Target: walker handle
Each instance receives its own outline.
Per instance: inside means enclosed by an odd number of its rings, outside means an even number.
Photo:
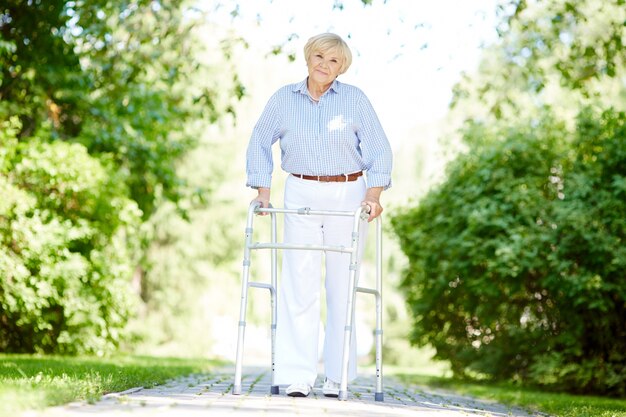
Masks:
[[[253,200],[250,204],[248,209],[249,213],[257,213],[258,208],[260,208],[262,204],[260,201]]]
[[[367,220],[371,211],[371,209],[369,205],[365,204],[360,207],[361,211],[361,212],[360,216],[361,220]]]

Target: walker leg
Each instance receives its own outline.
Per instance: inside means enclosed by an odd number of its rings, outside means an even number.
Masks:
[[[338,399],[343,401],[347,400],[348,394],[347,389],[349,360],[351,343],[353,318],[352,312],[354,303],[355,295],[354,283],[355,279],[355,271],[351,270],[349,283],[350,282],[351,291],[348,297],[347,315],[344,333],[343,353],[340,388],[338,396]]]
[[[384,401],[383,386],[382,353],[382,338],[383,334],[382,325],[382,229],[381,220],[380,216],[376,220],[376,291],[375,295],[376,305],[376,328],[375,332],[376,350],[376,382],[375,401]]]
[[[235,377],[233,389],[233,395],[240,395],[242,391],[242,382],[241,384],[242,377],[243,355],[246,322],[245,322],[247,298],[248,267],[244,266],[241,303],[240,308],[240,319],[238,329],[238,336],[236,356]]]
[[[275,384],[275,353],[277,321],[277,249],[271,249],[271,286],[270,290],[271,310],[271,382],[270,395],[278,395],[280,391],[279,386]],[[277,221],[275,213],[271,213],[271,233],[272,243],[277,243]]]
[[[242,292],[240,310],[240,317],[238,329],[238,336],[236,356],[235,379],[233,389],[233,395],[240,395],[242,391],[242,386],[241,382],[242,378],[243,354],[246,322],[245,323],[247,301],[248,277],[249,273],[247,264],[244,268],[242,283]]]
[[[235,374],[235,379],[232,393],[235,395],[240,395],[242,392],[242,372],[243,350],[244,341],[245,333],[245,321],[240,321],[239,326],[237,348]]]
[[[342,360],[341,379],[338,399],[342,401],[347,400],[348,396],[347,384],[348,380],[348,371],[350,352],[352,337],[352,329],[354,320],[356,289],[358,278],[359,243],[360,221],[361,221],[362,211],[357,211],[354,219],[354,223],[352,235],[352,248],[350,265],[349,284],[349,292],[346,309],[346,321],[344,333],[343,354]]]
[[[380,215],[376,219],[376,392],[373,397],[377,401],[384,401],[383,386],[383,283],[383,236],[382,221]]]
[[[248,213],[248,218],[246,230],[245,229],[246,242],[244,250],[244,256],[242,274],[242,281],[240,307],[240,315],[238,327],[238,336],[236,356],[235,376],[232,394],[239,395],[242,393],[242,376],[243,356],[245,333],[247,300],[249,276],[250,258],[250,251],[249,246],[251,242],[252,234],[253,211],[254,207],[251,206]]]
[[[343,390],[340,390],[338,396],[338,400],[345,401],[349,398],[348,397],[347,391]]]
[[[381,298],[380,293],[376,294],[377,316],[377,327],[375,331],[376,351],[376,382],[375,401],[383,403],[384,399],[382,377],[382,329],[380,326],[380,319]]]

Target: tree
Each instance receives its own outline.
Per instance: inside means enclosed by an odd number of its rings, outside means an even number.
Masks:
[[[626,161],[623,142],[626,138],[626,114],[609,112],[603,114],[588,111],[581,113],[577,132],[570,136],[561,124],[548,117],[530,129],[523,124],[503,130],[477,125],[467,131],[468,140],[480,140],[481,144],[451,164],[447,181],[428,195],[416,208],[408,209],[393,218],[393,226],[410,263],[402,285],[415,318],[411,340],[421,345],[432,343],[439,359],[449,359],[456,374],[467,375],[476,372],[500,379],[509,378],[573,391],[623,395],[626,390],[624,367],[625,332],[622,321],[625,313],[626,289],[622,276],[626,261],[626,253],[621,243],[626,237],[624,186]]]
[[[573,120],[581,106],[597,101],[619,108],[624,108],[625,103],[620,75],[626,73],[626,58],[623,53],[624,22],[626,18],[626,8],[623,0],[586,0],[574,2],[559,0],[547,0],[535,2],[520,0],[503,1],[499,7],[502,17],[498,31],[500,38],[497,44],[486,49],[477,74],[466,74],[454,89],[454,96],[451,107],[462,119],[505,120],[523,115],[534,115],[545,106],[551,106],[559,117]]]
[[[456,374],[468,375],[479,374],[573,391],[623,395],[625,391],[623,343],[624,289],[624,207],[624,87],[620,80],[626,72],[624,55],[619,52],[625,31],[626,9],[622,0],[606,2],[591,0],[576,2],[548,0],[534,3],[519,1],[503,3],[504,16],[498,43],[487,49],[478,73],[464,78],[457,86],[450,116],[460,122],[460,133],[465,150],[449,166],[446,179],[413,208],[407,208],[393,217],[393,227],[410,262],[402,286],[414,315],[412,342],[435,345],[438,358],[450,360]]]
[[[191,195],[176,171],[178,162],[194,145],[202,117],[211,122],[233,111],[228,97],[239,98],[244,92],[235,75],[226,80],[204,77],[209,69],[195,58],[200,44],[193,29],[198,20],[184,2],[139,0],[118,3],[99,0],[9,1],[0,8],[0,123],[2,127],[0,153],[0,185],[3,197],[0,207],[0,350],[23,352],[107,352],[129,336],[126,322],[136,313],[139,293],[130,283],[149,243],[142,231],[160,203],[171,201],[178,205]],[[222,63],[228,63],[228,48],[220,49]]]

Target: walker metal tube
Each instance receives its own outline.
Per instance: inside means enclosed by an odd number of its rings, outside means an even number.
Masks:
[[[277,296],[276,292],[277,286],[277,248],[272,248],[271,253],[271,282],[272,290],[270,291],[271,303],[271,383],[270,394],[279,394],[279,386],[275,384],[275,351],[276,337],[277,315]],[[273,211],[271,214],[271,240],[273,244],[277,244],[277,226],[276,215]]]
[[[346,322],[344,330],[343,353],[340,385],[338,399],[343,401],[347,400],[348,394],[347,388],[348,378],[348,370],[353,321],[355,294],[356,296],[356,285],[359,250],[359,240],[360,222],[363,218],[367,206],[361,206],[354,214],[354,222],[352,236],[352,247],[350,264],[349,285],[350,291],[347,302],[346,311]]]
[[[280,213],[287,214],[310,215],[324,215],[341,216],[350,217],[354,216],[355,212],[353,211],[341,211],[319,210],[312,210],[307,207],[295,209],[277,208],[270,207],[268,208],[260,208],[256,209],[256,213]]]
[[[376,351],[376,382],[375,401],[384,401],[383,385],[382,380],[383,376],[382,363],[382,336],[383,332],[382,327],[382,247],[382,221],[379,215],[376,220],[376,306],[376,327],[375,331]]]
[[[261,202],[254,202],[250,204],[248,211],[247,223],[245,231],[245,239],[246,243],[244,249],[244,256],[242,272],[242,283],[241,292],[240,311],[238,329],[238,336],[236,356],[235,379],[233,389],[233,394],[240,395],[242,390],[241,382],[242,376],[243,353],[245,333],[248,283],[249,279],[250,255],[250,246],[252,242],[253,222],[254,210],[260,206]]]
[[[313,245],[305,244],[301,245],[297,244],[290,244],[268,243],[254,243],[250,245],[250,249],[283,249],[306,250],[333,251],[334,252],[350,253],[354,249],[341,246],[319,245]]]

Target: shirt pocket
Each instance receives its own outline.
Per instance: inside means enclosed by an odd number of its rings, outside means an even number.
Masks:
[[[351,150],[358,146],[358,140],[356,135],[355,126],[352,119],[346,119],[342,114],[335,116],[329,120],[326,126],[326,132],[329,138],[330,145],[339,151],[340,150]]]

